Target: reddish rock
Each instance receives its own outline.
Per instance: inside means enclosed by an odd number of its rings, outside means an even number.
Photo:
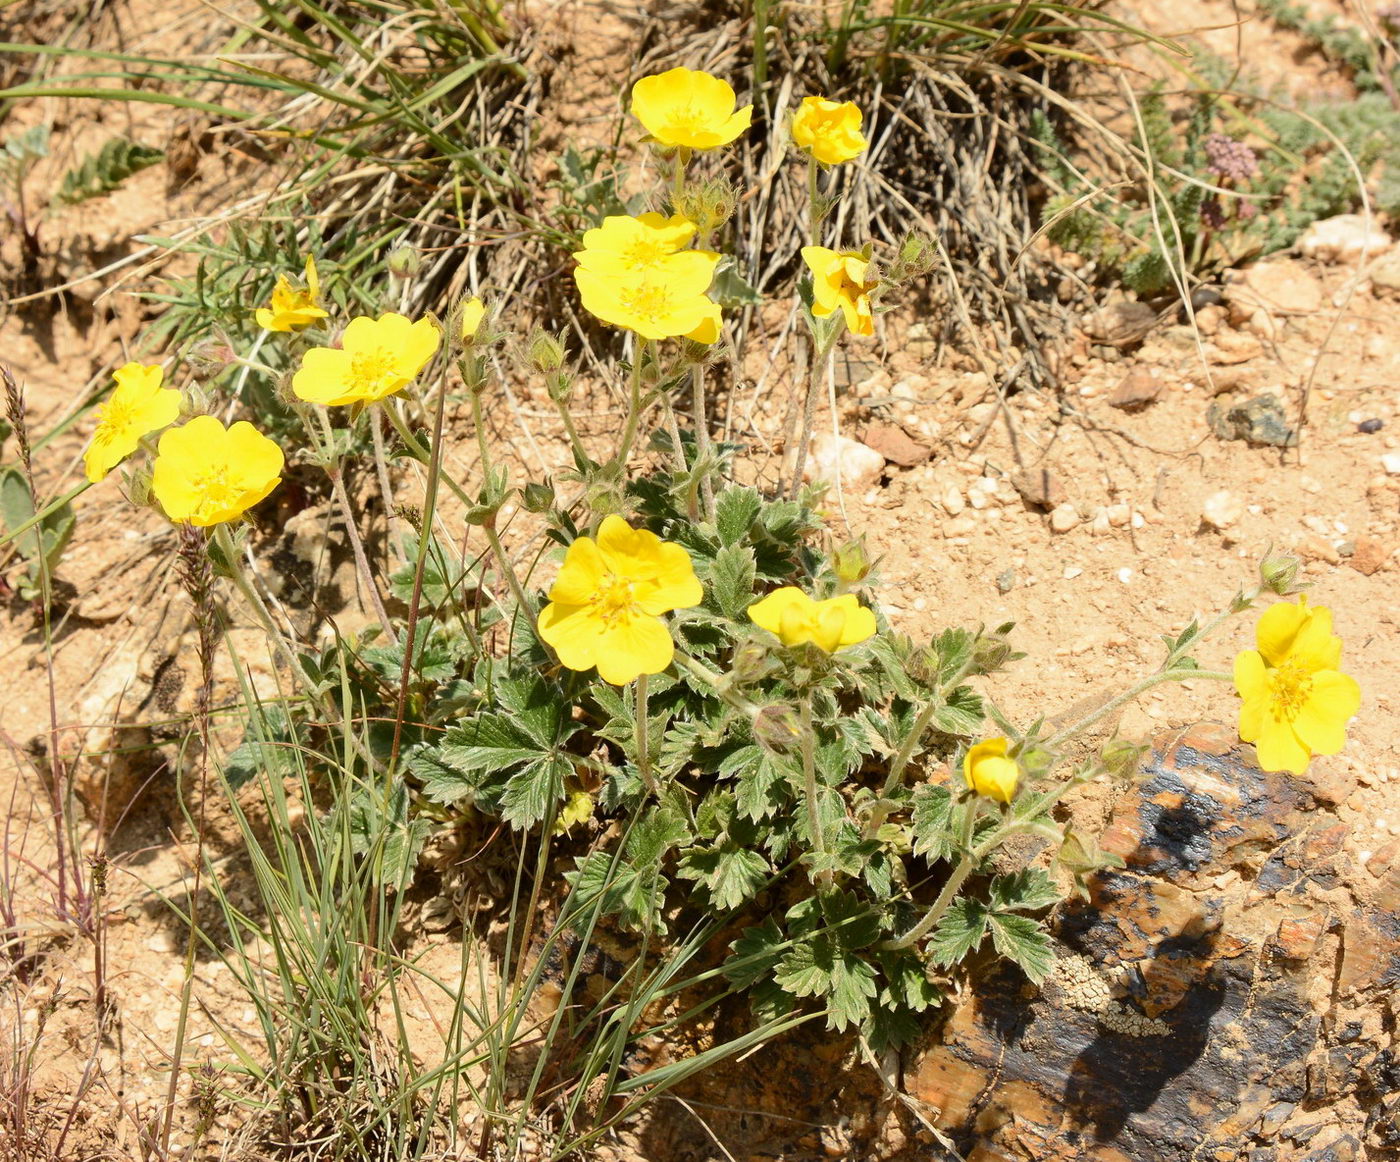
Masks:
[[[1155,401],[1160,395],[1163,389],[1163,383],[1152,369],[1142,366],[1134,366],[1120,382],[1108,399],[1109,405],[1127,411],[1138,410]]]
[[[1054,509],[1066,501],[1067,495],[1062,483],[1054,473],[1045,467],[1023,469],[1010,475],[1011,484],[1027,503],[1046,510]]]
[[[913,467],[924,463],[932,457],[933,449],[915,440],[901,427],[891,424],[872,422],[866,426],[861,437],[862,442],[882,455],[886,461],[902,467]]]
[[[1358,536],[1355,541],[1355,550],[1347,562],[1350,567],[1367,576],[1373,575],[1384,567],[1390,555],[1383,543],[1372,537]]]

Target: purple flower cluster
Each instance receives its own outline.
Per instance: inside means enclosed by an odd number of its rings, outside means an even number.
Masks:
[[[1241,183],[1256,175],[1259,169],[1257,157],[1252,148],[1223,134],[1216,133],[1205,137],[1203,144],[1207,159],[1207,170],[1222,178]]]

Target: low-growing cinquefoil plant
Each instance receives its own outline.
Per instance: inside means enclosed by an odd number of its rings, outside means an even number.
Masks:
[[[282,1088],[281,1117],[319,1128],[338,1115],[346,1153],[391,1141],[398,1157],[429,1141],[447,1095],[466,1086],[487,1123],[477,1147],[547,1129],[557,1157],[681,1077],[815,1015],[878,1050],[911,1038],[966,959],[987,943],[1038,982],[1053,964],[1045,913],[1111,858],[1055,815],[1066,792],[1093,779],[1131,777],[1143,748],[1090,732],[1123,704],[1159,683],[1232,678],[1241,696],[1240,731],[1268,768],[1301,771],[1314,753],[1335,753],[1360,702],[1326,609],[1299,601],[1271,606],[1232,673],[1201,668],[1195,655],[1216,628],[1267,593],[1296,594],[1296,566],[1276,559],[1215,618],[1166,638],[1163,664],[1062,729],[1012,722],[996,705],[996,674],[1016,659],[1009,626],[951,629],[917,641],[884,623],[873,600],[879,576],[861,542],[835,539],[801,483],[805,450],[837,339],[871,337],[890,271],[916,268],[916,239],[881,265],[874,247],[829,236],[825,171],[864,149],[859,109],[822,98],[804,101],[791,130],[807,167],[811,222],[800,301],[816,358],[789,488],[768,496],[730,478],[727,449],[711,441],[706,353],[725,340],[726,223],[720,152],[749,126],[749,112],[722,79],[680,68],[638,81],[631,102],[670,179],[652,211],[603,219],[584,234],[573,277],[585,310],[628,335],[618,441],[605,456],[580,438],[571,414],[572,376],[560,341],[537,335],[527,344],[531,368],[545,379],[575,459],[558,481],[513,482],[483,434],[499,320],[478,298],[416,321],[393,311],[341,321],[325,306],[312,260],[300,285],[282,277],[257,320],[296,372],[274,386],[305,432],[296,454],[326,473],[377,623],[358,637],[315,648],[293,640],[242,564],[250,547],[236,522],[278,486],[286,453],[250,424],[198,413],[160,435],[151,468],[130,467],[127,487],[188,528],[207,531],[209,552],[263,625],[295,690],[272,706],[249,699],[249,736],[224,770],[259,777],[273,821],[288,821],[283,778],[319,809],[307,835],[252,852],[264,921],[223,903],[237,976],[258,999],[272,1070],[239,1047],[246,1068]],[[465,960],[456,985],[420,972],[396,942],[401,903],[428,838],[486,816],[519,835],[504,953],[488,974]],[[128,369],[101,417],[88,468],[98,479],[173,420],[156,371]],[[671,1067],[631,1077],[624,1058],[637,1039],[681,1025],[725,996],[745,996],[757,1017],[752,1032]],[[380,1015],[408,983],[455,993],[459,1013],[441,1064],[418,1076],[404,1038],[382,1055]],[[371,461],[386,506],[412,529],[386,594],[357,531],[362,518],[342,481],[352,456]],[[470,490],[444,471],[448,372],[456,368],[477,434],[478,482]],[[506,503],[516,496],[560,553],[538,570],[520,570],[500,536]],[[607,933],[628,955],[601,998],[575,999],[581,948]],[[529,1020],[552,956],[570,961],[561,1003],[547,1019]],[[397,503],[392,462],[401,457],[424,468],[422,505]],[[506,1085],[510,1060],[543,1029],[541,1050],[523,1092]],[[457,503],[477,552],[456,548],[443,514]],[[635,454],[653,415],[655,462],[639,471]],[[421,413],[403,406],[423,383]]]

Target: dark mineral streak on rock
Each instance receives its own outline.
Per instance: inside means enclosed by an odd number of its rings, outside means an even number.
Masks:
[[[1360,999],[1389,996],[1400,983],[1400,917],[1393,908],[1350,906],[1337,890],[1356,875],[1343,850],[1346,829],[1319,808],[1304,779],[1260,771],[1229,729],[1206,726],[1160,741],[1139,782],[1123,795],[1103,836],[1103,846],[1125,858],[1125,869],[1093,877],[1090,902],[1066,906],[1059,917],[1060,955],[1097,983],[1081,992],[1053,983],[1040,995],[1012,968],[996,965],[975,976],[975,995],[947,1018],[939,1044],[926,1050],[907,1072],[912,1094],[941,1112],[938,1125],[976,1162],[1290,1162],[1392,1158],[1386,1116],[1400,1111],[1400,1076],[1390,1079],[1386,1065],[1394,1063],[1394,1017],[1384,1033],[1336,1018],[1333,990]],[[1324,1112],[1340,1097],[1354,1098],[1363,1113],[1340,1129]]]

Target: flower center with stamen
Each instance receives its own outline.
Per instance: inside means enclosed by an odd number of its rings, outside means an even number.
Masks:
[[[368,394],[376,394],[381,391],[387,381],[397,376],[397,365],[393,355],[380,348],[369,351],[357,352],[352,357],[350,363],[350,377],[355,391]]]
[[[107,442],[120,438],[136,420],[136,408],[128,401],[113,398],[102,408],[94,438],[94,442]]]
[[[610,626],[620,621],[627,621],[641,614],[635,603],[635,583],[611,574],[605,577],[591,598],[592,611]]]
[[[244,490],[240,485],[229,480],[230,465],[225,464],[209,467],[204,471],[193,476],[190,482],[191,487],[202,499],[199,507],[206,511],[220,511],[236,505]]]
[[[624,290],[620,296],[621,304],[626,312],[640,319],[653,323],[657,323],[672,311],[674,299],[670,288],[663,283],[649,280],[634,288]]]
[[[1270,672],[1270,710],[1275,721],[1293,722],[1307,703],[1311,694],[1313,683],[1312,673],[1291,659]]]
[[[668,256],[668,251],[661,245],[648,239],[640,238],[628,244],[622,252],[623,260],[630,266],[641,269],[657,266]]]

